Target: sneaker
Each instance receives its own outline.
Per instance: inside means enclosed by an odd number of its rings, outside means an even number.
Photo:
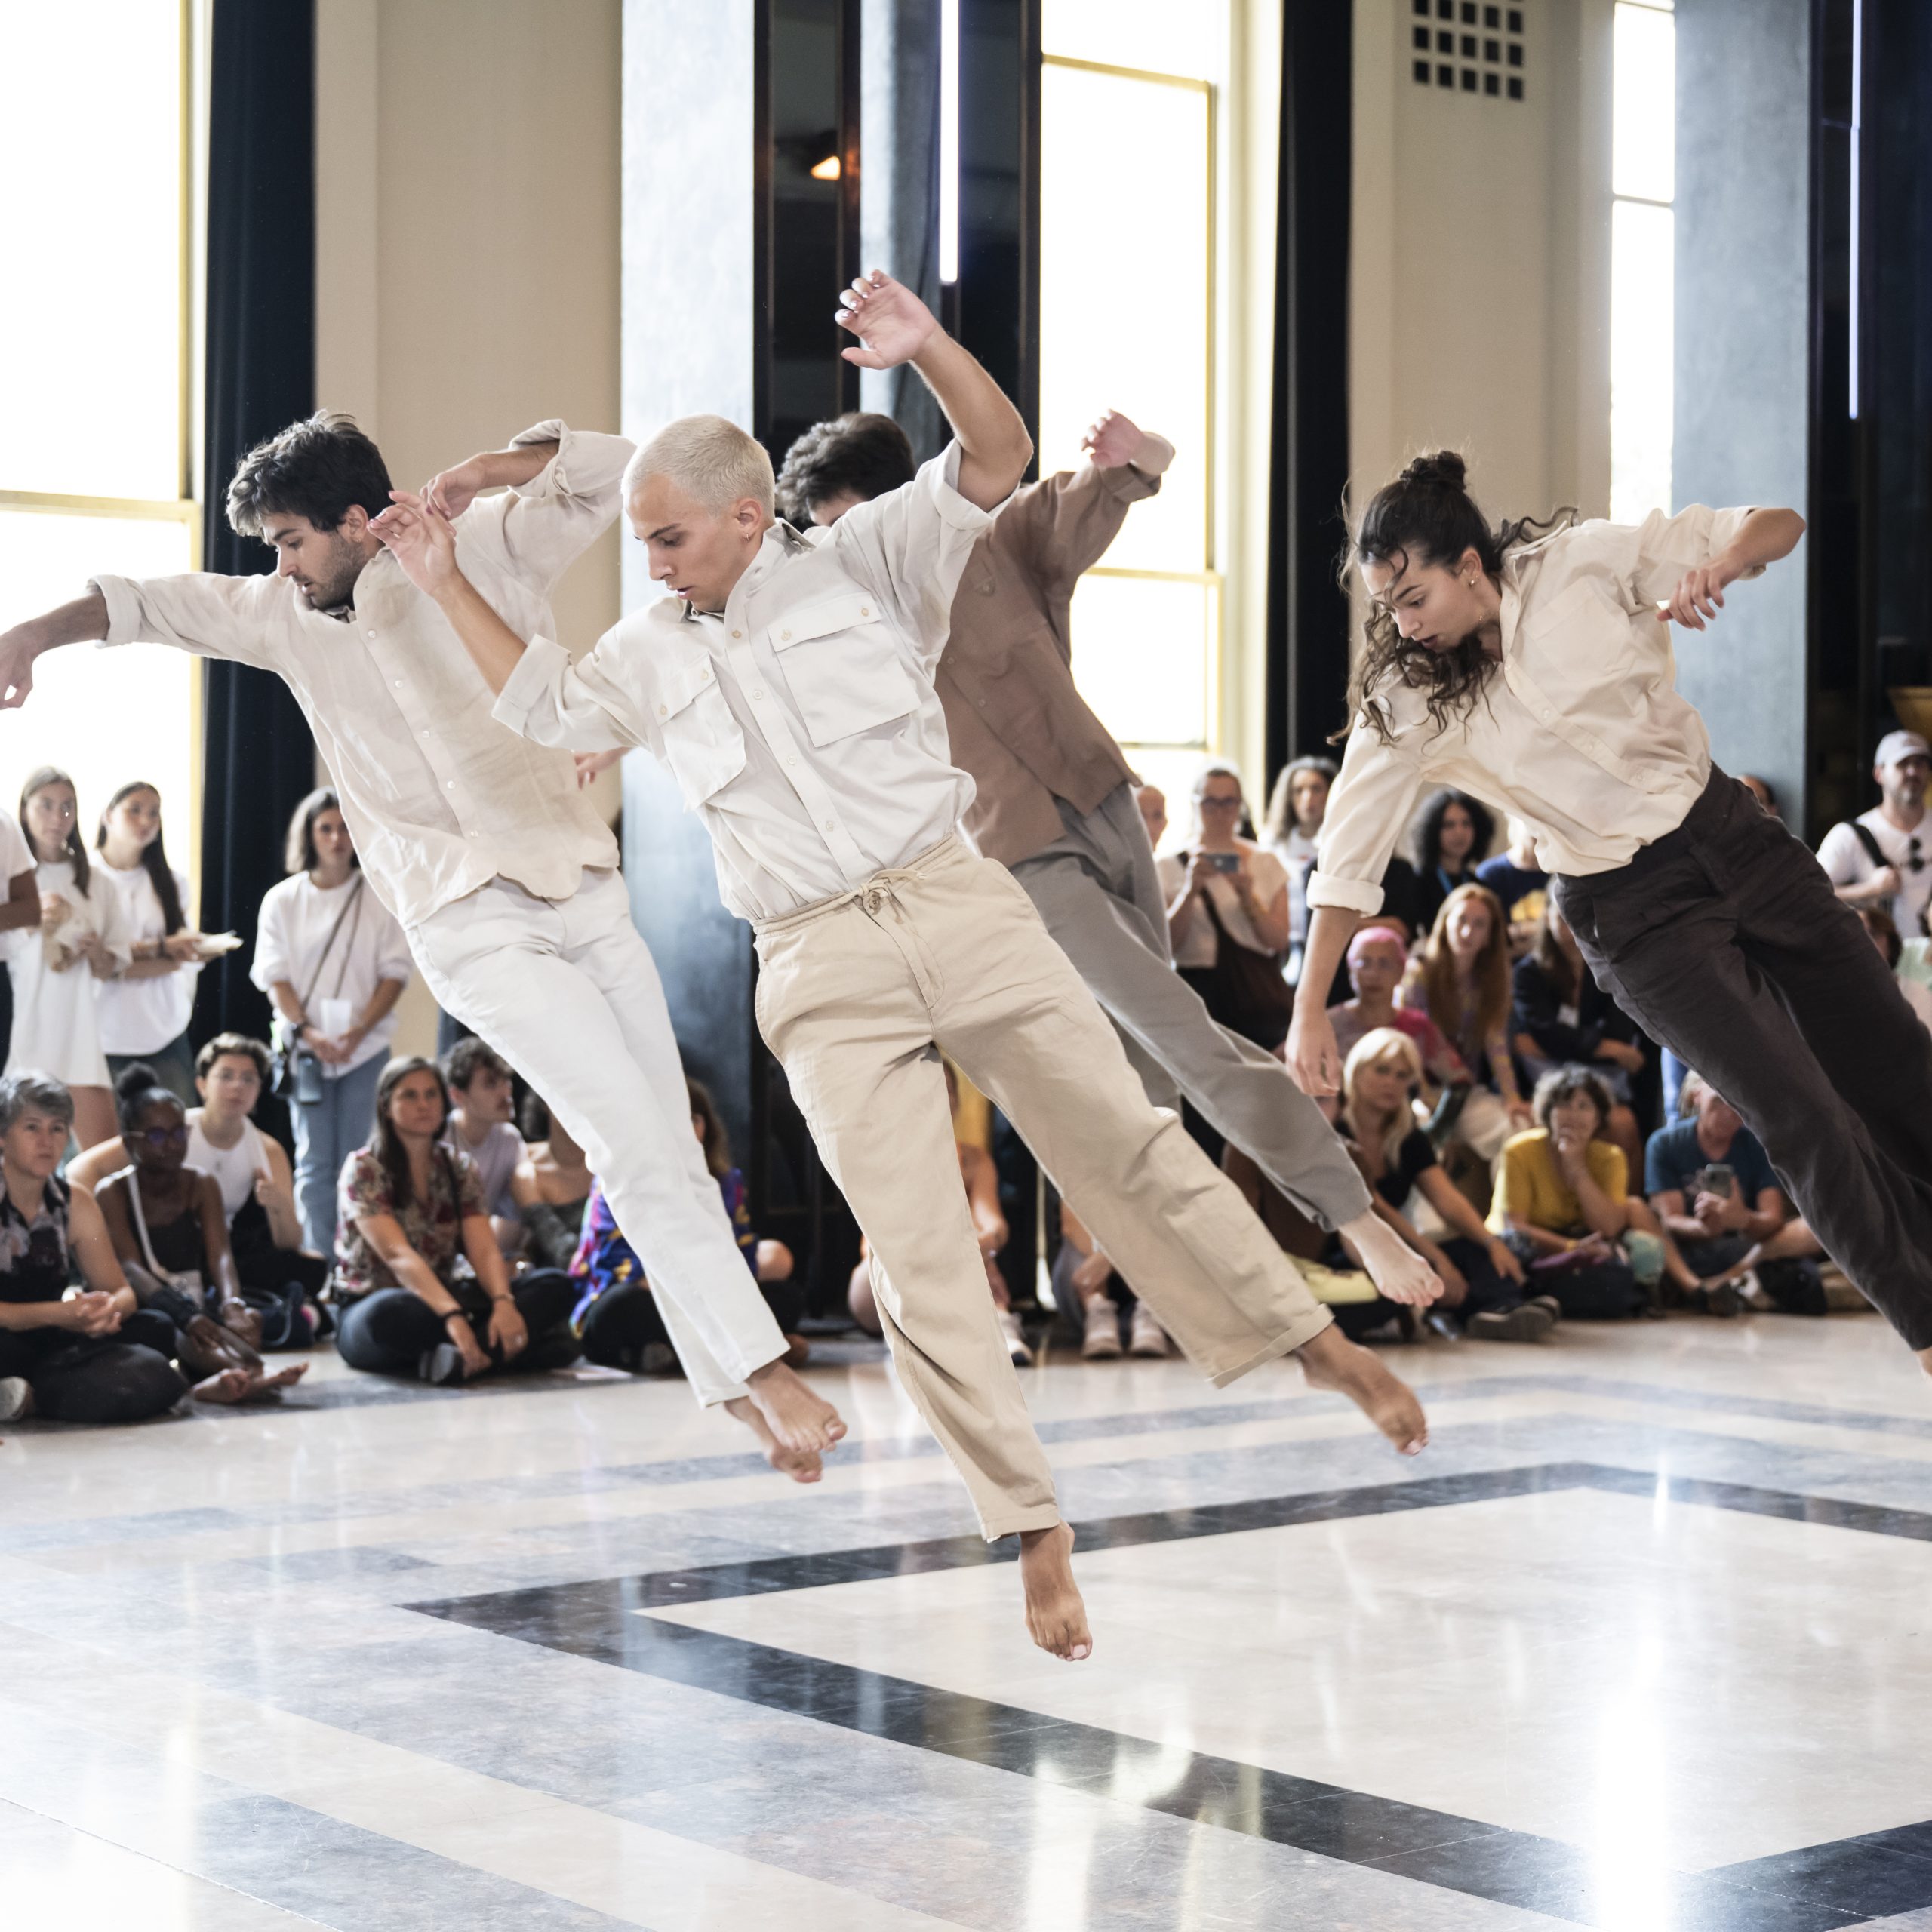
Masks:
[[[32,1414],[34,1406],[32,1386],[26,1378],[17,1376],[0,1378],[0,1423],[10,1423],[25,1419]]]
[[[1560,1300],[1554,1295],[1547,1294],[1528,1298],[1524,1305],[1545,1309],[1554,1321],[1561,1320],[1563,1311]]]
[[[1444,1340],[1458,1343],[1464,1338],[1463,1328],[1457,1316],[1449,1310],[1432,1306],[1423,1315],[1423,1324],[1429,1332]]]
[[[1764,1287],[1755,1270],[1747,1270],[1737,1279],[1734,1285],[1741,1300],[1746,1308],[1755,1312],[1775,1312],[1778,1305]]]
[[[1549,1309],[1531,1302],[1506,1312],[1488,1311],[1470,1317],[1466,1331],[1470,1338],[1502,1342],[1533,1343],[1543,1340],[1555,1324]]]
[[[1737,1287],[1727,1284],[1697,1291],[1691,1299],[1693,1306],[1699,1311],[1719,1318],[1734,1319],[1745,1312],[1747,1304]]]
[[[1171,1353],[1169,1338],[1143,1302],[1137,1302],[1131,1312],[1128,1352],[1136,1358],[1165,1358]]]
[[[426,1354],[419,1362],[419,1380],[434,1386],[447,1386],[460,1383],[465,1378],[462,1355],[454,1343],[444,1342]]]
[[[995,1310],[998,1326],[1007,1342],[1010,1358],[1016,1367],[1029,1367],[1034,1361],[1034,1352],[1025,1340],[1017,1314],[1010,1308]]]
[[[675,1349],[667,1343],[648,1342],[644,1344],[640,1352],[637,1372],[651,1375],[665,1375],[677,1371],[680,1365]]]
[[[1110,1299],[1103,1299],[1099,1304],[1088,1307],[1085,1328],[1081,1348],[1082,1359],[1089,1361],[1117,1359],[1122,1355],[1118,1310]]]

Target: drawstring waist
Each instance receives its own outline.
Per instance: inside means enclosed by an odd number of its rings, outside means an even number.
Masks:
[[[957,832],[951,833],[903,866],[881,869],[857,886],[781,915],[752,921],[754,932],[760,938],[797,928],[854,906],[876,918],[893,900],[897,886],[915,881],[955,857],[964,856],[966,849]]]

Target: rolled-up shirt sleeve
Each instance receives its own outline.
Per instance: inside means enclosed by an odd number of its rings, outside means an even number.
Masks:
[[[1749,506],[1718,509],[1694,504],[1673,515],[1655,511],[1639,525],[1589,523],[1580,530],[1592,548],[1604,547],[1614,553],[1614,568],[1629,587],[1633,604],[1640,608],[1671,598],[1685,572],[1712,562],[1734,541],[1752,509]],[[1742,574],[1746,580],[1764,574],[1761,564]]]
[[[289,587],[273,576],[234,577],[198,573],[143,580],[103,575],[90,580],[89,587],[103,596],[109,619],[103,644],[113,647],[141,641],[163,644],[203,656],[229,660],[276,671],[281,667],[275,647],[276,608],[294,595]]]
[[[601,751],[648,746],[635,702],[610,675],[607,654],[622,626],[611,630],[589,654],[574,664],[562,647],[541,636],[531,640],[493,709],[496,719],[534,743],[577,751]]]
[[[1383,899],[1382,879],[1408,820],[1423,780],[1420,762],[1398,728],[1395,743],[1386,743],[1365,716],[1358,715],[1328,802],[1318,844],[1317,865],[1307,884],[1306,900],[1311,910],[1326,906],[1369,915],[1381,909]]]
[[[616,518],[621,508],[621,481],[635,446],[620,435],[574,429],[558,419],[534,424],[512,438],[512,448],[555,441],[557,450],[536,475],[503,494],[481,500],[465,512],[466,534],[480,541],[495,535],[509,563],[546,586],[554,581]]]

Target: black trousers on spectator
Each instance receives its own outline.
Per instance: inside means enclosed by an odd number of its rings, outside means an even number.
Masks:
[[[1759,1137],[1783,1186],[1829,1253],[1915,1351],[1932,1347],[1932,1038],[1912,1013],[1857,916],[1838,897],[1814,855],[1715,767],[1708,788],[1678,828],[1612,872],[1554,880],[1558,902],[1598,980],[1640,1025],[1715,1088]]]
[[[143,1420],[168,1411],[186,1393],[189,1385],[173,1364],[179,1337],[174,1323],[156,1309],[140,1309],[125,1318],[114,1335],[87,1338],[57,1328],[0,1331],[0,1377],[23,1377],[33,1389],[36,1413],[50,1419],[94,1425]]]
[[[449,1339],[441,1317],[419,1297],[405,1288],[377,1290],[348,1303],[338,1315],[337,1346],[342,1358],[352,1367],[368,1373],[416,1378],[425,1357]],[[562,1367],[578,1352],[568,1325],[577,1295],[576,1284],[561,1270],[534,1270],[514,1281],[511,1294],[529,1333],[527,1346],[506,1364],[490,1343],[481,1315],[471,1318],[478,1343],[490,1352],[498,1368],[511,1373]]]
[[[1755,1270],[1759,1284],[1781,1312],[1820,1316],[1828,1312],[1828,1301],[1816,1263],[1807,1258],[1785,1258],[1758,1262]],[[1678,1238],[1678,1248],[1687,1267],[1701,1280],[1718,1276],[1743,1260],[1753,1244],[1747,1236],[1731,1233],[1700,1240]]]
[[[585,1315],[581,1330],[585,1358],[593,1364],[637,1373],[641,1366],[643,1349],[651,1344],[672,1345],[648,1286],[629,1282],[608,1291],[592,1303]],[[802,1287],[794,1281],[759,1284],[760,1291],[782,1332],[795,1332],[804,1314],[804,1299]]]
[[[247,1203],[231,1226],[231,1243],[244,1300],[262,1315],[263,1349],[307,1348],[318,1334],[328,1333],[327,1313],[318,1299],[330,1277],[330,1264],[321,1257],[299,1250],[281,1248],[274,1244],[266,1214],[257,1202]],[[315,1318],[312,1322],[301,1315],[306,1305]]]

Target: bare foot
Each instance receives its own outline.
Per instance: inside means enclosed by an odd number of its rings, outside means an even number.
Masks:
[[[1070,1559],[1075,1536],[1071,1527],[1062,1522],[1051,1527],[1021,1533],[1020,1563],[1028,1630],[1036,1644],[1067,1661],[1079,1661],[1091,1655],[1093,1647],[1083,1601],[1072,1575]]]
[[[190,1392],[195,1400],[214,1404],[231,1406],[245,1399],[252,1379],[246,1369],[230,1367],[210,1375],[193,1385]]]
[[[1929,1375],[1932,1375],[1932,1347],[1916,1352],[1921,1368]]]
[[[1296,1352],[1308,1384],[1313,1388],[1340,1392],[1350,1398],[1404,1455],[1418,1454],[1428,1441],[1426,1419],[1416,1395],[1371,1351],[1350,1341],[1332,1324]]]
[[[1380,1291],[1391,1301],[1423,1306],[1438,1299],[1444,1291],[1432,1268],[1371,1211],[1343,1226],[1338,1232],[1354,1247]]]
[[[829,1448],[846,1434],[846,1426],[834,1407],[817,1395],[781,1358],[767,1364],[746,1378],[747,1393],[778,1441],[789,1450],[820,1452]]]
[[[779,1441],[750,1398],[732,1398],[724,1405],[728,1411],[748,1426],[758,1438],[761,1451],[771,1467],[798,1482],[808,1484],[820,1481],[823,1472],[820,1457],[815,1451],[791,1449]]]
[[[251,1375],[250,1385],[243,1399],[251,1401],[278,1398],[281,1390],[294,1386],[306,1374],[307,1363],[290,1365],[272,1373],[257,1371]]]

